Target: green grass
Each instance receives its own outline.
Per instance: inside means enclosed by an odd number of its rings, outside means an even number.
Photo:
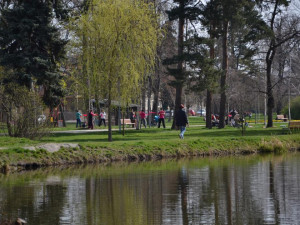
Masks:
[[[230,154],[240,152],[254,152],[258,150],[265,152],[280,152],[292,149],[299,149],[300,137],[299,133],[291,134],[287,135],[282,133],[281,125],[287,123],[274,123],[274,128],[263,128],[263,124],[257,124],[251,123],[251,127],[247,128],[244,136],[242,136],[241,130],[228,126],[223,129],[214,128],[209,130],[205,128],[203,118],[195,117],[190,117],[190,122],[191,126],[187,128],[184,141],[178,138],[179,131],[170,129],[172,123],[167,123],[167,129],[154,127],[139,130],[131,129],[126,129],[124,136],[117,131],[113,131],[113,142],[108,142],[108,135],[107,131],[101,132],[78,134],[69,134],[55,133],[38,141],[34,141],[23,138],[0,137],[0,146],[9,148],[9,150],[0,150],[0,165],[21,163],[55,164],[85,162],[91,162],[107,160],[122,160],[130,158],[135,159],[141,157],[154,156],[169,157],[190,155],[215,154]],[[63,149],[58,152],[52,154],[44,151],[37,151],[19,150],[25,146],[34,145],[38,143],[53,143],[80,143],[80,149]],[[68,125],[69,129],[73,128],[72,125]],[[204,125],[202,126],[193,126],[195,125]]]
[[[281,125],[287,123],[276,123],[274,128],[265,129],[263,124],[249,124],[253,127],[246,129],[245,137],[242,137],[241,130],[227,126],[225,129],[218,129],[215,127],[211,130],[204,128],[205,123],[198,117],[192,117],[190,121],[191,126],[187,128],[184,141],[178,138],[179,131],[170,129],[172,123],[167,123],[167,128],[165,129],[161,128],[159,129],[155,127],[138,130],[132,129],[125,129],[125,134],[124,136],[117,131],[113,131],[113,142],[111,143],[107,141],[107,131],[102,132],[79,134],[62,134],[56,133],[39,141],[45,143],[52,142],[64,143],[63,142],[79,143],[84,146],[119,146],[117,145],[128,146],[141,144],[162,145],[166,142],[172,142],[179,143],[192,141],[197,139],[210,141],[217,138],[218,140],[234,138],[243,139],[247,139],[277,136],[283,136]],[[23,138],[13,138],[4,136],[6,137],[0,137],[0,146],[5,147],[17,147],[39,143],[37,141],[33,141]],[[74,130],[73,124],[69,124],[65,130]],[[195,125],[201,125],[203,126],[192,126]],[[58,130],[64,130],[63,128]],[[293,136],[292,134],[287,136]]]
[[[38,143],[35,141],[33,141],[26,138],[15,138],[7,136],[0,136],[0,148],[4,148],[2,147],[9,148],[15,148],[22,147],[28,145],[32,145]]]

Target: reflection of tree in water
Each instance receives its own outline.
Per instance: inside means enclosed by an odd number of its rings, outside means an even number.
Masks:
[[[230,170],[227,165],[226,167],[223,168],[223,174],[224,172],[223,179],[224,185],[226,196],[226,205],[227,219],[227,223],[225,224],[233,224],[232,221],[232,208],[231,199],[232,201],[231,192],[231,177]]]
[[[7,218],[13,219],[18,217],[25,218],[29,224],[59,224],[60,219],[60,215],[65,197],[65,190],[62,184],[56,183],[54,184],[29,185],[25,186],[7,186],[3,194],[5,195],[6,203],[2,206],[3,212],[7,213]]]
[[[160,223],[161,219],[160,214],[157,214],[157,210],[161,207],[162,203],[161,204],[162,194],[161,177],[148,176],[144,177],[139,175],[129,175],[107,177],[104,179],[99,177],[95,179],[93,178],[86,179],[86,194],[88,225],[97,224],[115,225],[119,224],[126,225],[153,224]]]
[[[217,185],[216,172],[214,167],[211,167],[209,170],[209,187],[211,191],[211,194],[206,196],[208,196],[208,204],[210,204],[210,202],[213,202],[214,208],[214,214],[215,224],[220,224],[219,219],[219,204],[218,193]]]
[[[171,195],[168,199],[167,206],[172,208],[172,211],[165,210],[169,212],[166,216],[171,216],[173,223],[187,224],[193,222],[199,222],[199,224],[262,224],[266,222],[265,210],[271,210],[266,200],[267,196],[271,196],[271,201],[276,200],[274,212],[277,219],[280,211],[278,197],[276,193],[272,194],[278,188],[271,182],[274,176],[274,172],[268,170],[268,164],[255,164],[254,168],[250,169],[246,166],[227,164],[222,166],[211,166],[204,168],[198,168],[190,170],[181,169],[178,173],[178,190],[177,195],[173,195],[170,188],[167,192]],[[171,211],[178,212],[174,216]],[[270,183],[264,178],[269,177]],[[260,174],[260,170],[265,172]],[[266,187],[271,187],[270,190]],[[274,220],[278,222],[281,220]]]
[[[62,184],[57,184],[53,185],[46,185],[44,186],[44,190],[43,201],[38,212],[34,218],[34,220],[32,224],[50,224],[49,221],[50,221],[54,224],[59,224],[62,209],[63,209],[66,190]]]
[[[186,164],[169,169],[158,173],[149,171],[149,169],[135,166],[126,172],[119,168],[117,174],[109,172],[103,176],[103,171],[93,173],[89,170],[74,178],[73,170],[61,184],[60,175],[52,176],[60,179],[53,182],[48,175],[47,181],[38,181],[31,176],[13,182],[10,175],[10,180],[0,179],[0,201],[1,213],[7,213],[8,217],[12,219],[18,216],[29,220],[29,224],[41,224],[45,225],[62,224],[62,220],[66,219],[65,223],[72,224],[94,225],[103,224],[107,225],[122,224],[138,225],[167,224],[263,224],[269,223],[278,224],[287,222],[296,225],[300,214],[299,202],[300,198],[299,156],[286,161],[284,157],[276,161],[272,156],[268,158],[256,157],[260,160],[225,159],[221,161],[215,158],[216,163],[203,162],[190,166]]]
[[[275,180],[274,173],[274,166],[271,160],[269,163],[269,175],[270,193],[270,197],[272,198],[273,206],[274,204],[274,208],[275,214],[274,212],[275,219],[275,223],[278,224],[280,223],[279,217],[278,217],[280,214],[280,209],[278,199],[275,190],[275,183],[274,178]]]
[[[179,184],[178,189],[179,187],[179,193],[181,197],[181,203],[182,217],[182,221],[183,225],[187,225],[189,224],[188,211],[188,196],[187,196],[189,180],[187,171],[184,167],[180,170],[179,171],[178,180]]]

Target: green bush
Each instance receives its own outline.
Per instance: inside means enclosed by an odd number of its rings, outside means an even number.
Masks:
[[[295,98],[291,101],[291,115],[292,119],[299,120],[300,120],[300,96]],[[283,110],[282,109],[282,114],[288,115],[288,106],[289,105],[285,106]]]
[[[5,126],[3,130],[4,133],[8,133],[9,136],[14,137],[23,137],[33,139],[38,139],[50,133],[49,126],[47,122],[40,122],[38,119],[38,115],[42,110],[44,106],[38,93],[28,90],[26,87],[15,84],[9,84],[0,87],[0,108],[1,112],[5,115],[6,119],[5,123],[0,124]]]

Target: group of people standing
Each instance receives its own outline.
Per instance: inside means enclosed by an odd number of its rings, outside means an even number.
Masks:
[[[158,113],[158,118],[159,116],[158,123],[158,127],[159,129],[162,122],[163,128],[166,128],[165,123],[165,111],[161,108],[159,112]],[[143,125],[146,129],[147,125],[146,119],[147,115],[144,110],[141,110],[139,113],[141,125]],[[131,123],[135,123],[136,121],[136,114],[132,108],[131,114],[130,112],[130,117]]]
[[[186,130],[186,126],[188,125],[188,118],[187,120],[186,112],[183,110],[184,106],[182,103],[179,110],[175,113],[176,125],[177,126],[179,127],[180,131],[179,137],[182,139],[184,138],[184,134]],[[91,109],[87,115],[87,121],[88,129],[94,129],[94,117],[98,115],[93,112]],[[158,113],[158,127],[159,129],[162,123],[163,128],[166,128],[165,121],[165,111],[161,108],[159,112]],[[101,112],[99,115],[99,124],[97,125],[102,126],[102,122],[106,128],[106,124],[105,120],[106,118],[106,114],[104,110],[101,110]],[[146,114],[144,110],[142,110],[139,114],[141,121],[141,126],[142,124],[145,128],[147,127],[146,118]],[[81,127],[82,127],[81,120],[82,115],[77,109],[76,114],[76,128]],[[133,109],[130,113],[130,117],[131,123],[136,123],[136,114]]]
[[[184,105],[182,103],[180,106],[180,109],[175,113],[176,125],[177,126],[179,127],[180,131],[179,137],[182,139],[184,138],[184,134],[186,130],[186,126],[189,124],[188,121],[186,113],[183,109],[184,109]],[[159,112],[157,113],[158,121],[158,127],[159,129],[162,123],[163,128],[166,128],[165,121],[165,111],[161,108]],[[146,118],[146,114],[143,109],[139,114],[141,121],[141,126],[142,124],[145,128],[147,127]],[[136,123],[136,114],[133,109],[130,114],[130,119],[132,123]]]
[[[94,117],[98,115],[94,113],[92,109],[91,109],[87,115],[87,121],[88,129],[94,129]],[[105,123],[106,118],[106,114],[104,110],[101,110],[100,114],[99,115],[99,121],[98,125],[101,126],[102,124],[103,123],[106,128],[106,121]],[[83,115],[77,109],[76,114],[76,128],[81,127],[82,127],[82,122],[81,118]],[[84,126],[85,128],[85,125]]]

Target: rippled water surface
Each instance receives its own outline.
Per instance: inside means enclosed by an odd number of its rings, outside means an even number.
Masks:
[[[248,156],[213,158],[204,158],[189,160],[153,162],[148,163],[117,164],[106,166],[90,166],[41,170],[20,174],[0,175],[0,220],[20,217],[26,220],[29,225],[61,225],[65,224],[92,225],[122,225],[199,224],[300,224],[300,180],[300,153],[294,153],[280,156],[269,155],[265,156]]]

